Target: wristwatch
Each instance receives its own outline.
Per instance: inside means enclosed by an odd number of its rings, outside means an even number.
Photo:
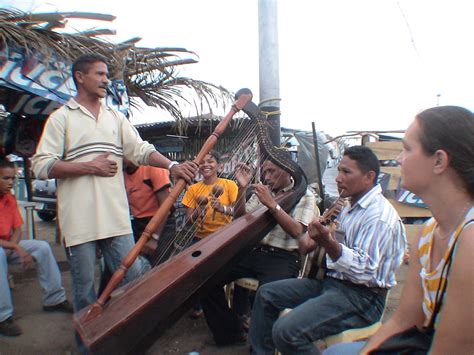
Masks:
[[[179,162],[177,161],[171,161],[169,165],[168,166],[168,170],[171,170],[172,167],[176,165],[179,165]]]
[[[273,208],[269,209],[269,211],[271,214],[275,214],[276,212],[281,210],[281,206],[278,204]]]

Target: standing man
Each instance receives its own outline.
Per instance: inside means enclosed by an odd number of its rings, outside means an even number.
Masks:
[[[8,273],[8,264],[20,264],[26,269],[36,261],[39,282],[43,291],[43,310],[48,312],[55,311],[72,313],[72,307],[66,298],[66,293],[61,281],[61,275],[56,261],[50,246],[46,241],[38,240],[21,240],[21,228],[23,221],[18,209],[17,202],[11,192],[15,178],[15,169],[13,164],[2,157],[0,161],[0,335],[9,336],[17,336],[22,333],[21,329],[13,320],[13,304],[7,277]]]
[[[401,263],[406,245],[405,232],[399,216],[388,200],[382,195],[381,188],[377,183],[379,171],[379,161],[370,148],[363,146],[354,146],[346,150],[338,168],[339,172],[336,180],[341,196],[350,198],[350,206],[344,207],[339,216],[340,229],[345,233],[344,242],[338,242],[328,227],[323,225],[316,218],[308,227],[308,231],[299,240],[300,252],[305,253],[312,251],[318,244],[325,248],[326,252],[328,270],[324,279],[320,280],[307,278],[276,281],[263,286],[258,290],[252,314],[250,333],[250,343],[254,354],[273,354],[276,347],[282,354],[319,354],[319,350],[312,343],[317,340],[353,328],[365,327],[379,320],[383,311],[388,290],[396,284],[395,272]],[[279,318],[280,312],[287,308],[293,308],[291,312]]]
[[[134,241],[130,224],[129,211],[122,169],[123,157],[138,165],[150,165],[168,169],[174,177],[192,181],[198,167],[193,163],[179,164],[171,161],[156,151],[153,145],[143,141],[136,130],[122,114],[106,106],[103,101],[109,80],[106,59],[96,55],[86,55],[77,59],[72,66],[72,73],[78,95],[52,114],[47,121],[35,155],[32,160],[32,169],[39,179],[58,178],[58,218],[71,269],[75,312],[95,302],[97,297],[94,285],[94,276],[97,247],[102,252],[107,267],[114,272],[120,265],[122,260],[133,247]],[[135,262],[127,271],[124,282],[128,282],[140,274],[140,262]]]
[[[251,212],[262,206],[266,206],[277,222],[276,226],[268,233],[256,247],[239,261],[231,270],[224,280],[211,290],[201,301],[208,326],[212,332],[216,344],[222,346],[241,342],[245,340],[244,327],[238,313],[243,310],[242,304],[245,300],[238,300],[234,293],[234,306],[231,310],[228,306],[222,286],[237,279],[245,277],[257,278],[260,285],[277,280],[297,277],[301,268],[301,256],[298,250],[298,243],[297,238],[305,232],[307,226],[315,215],[319,215],[314,194],[307,190],[290,213],[286,213],[275,201],[275,197],[293,188],[294,183],[289,173],[285,171],[270,161],[263,163],[262,172],[265,185],[261,184],[252,185],[253,194],[245,205],[245,193],[250,183],[252,175],[249,167],[242,164],[237,167],[236,176],[239,186],[237,201],[235,208],[235,217]]]

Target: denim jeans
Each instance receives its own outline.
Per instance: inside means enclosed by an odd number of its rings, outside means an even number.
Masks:
[[[257,248],[247,254],[222,277],[218,276],[209,282],[215,285],[201,301],[207,323],[213,335],[216,344],[221,345],[226,345],[235,342],[242,334],[243,330],[238,311],[243,309],[242,303],[246,304],[245,300],[239,300],[234,296],[234,306],[232,309],[228,306],[223,287],[227,283],[243,277],[249,277],[256,278],[259,282],[259,286],[269,282],[293,277],[297,277],[301,266],[301,257],[297,252],[275,251],[277,252],[264,251]],[[243,293],[240,297],[245,297],[249,294]]]
[[[358,342],[343,343],[339,343],[332,346],[323,351],[323,355],[359,355],[362,348],[368,343],[365,341],[356,341]]]
[[[331,278],[321,280],[305,279],[292,279],[277,281],[261,286],[257,293],[252,313],[249,337],[252,350],[255,354],[273,354],[276,347],[282,354],[320,354],[319,350],[313,345],[314,341],[349,329],[367,326],[379,320],[383,312],[385,297],[377,294],[364,287],[357,286]],[[291,312],[279,318],[280,312],[287,308],[292,308]]]
[[[46,241],[36,240],[20,240],[19,245],[35,259],[39,283],[43,292],[42,302],[44,306],[49,306],[58,304],[66,300],[66,294],[61,282],[61,275],[56,261],[50,246]],[[13,252],[7,257],[6,253],[7,249],[0,247],[0,322],[6,319],[13,315],[13,307],[11,295],[7,277],[8,269],[8,264],[21,264],[21,259],[17,253]]]
[[[66,251],[70,266],[72,278],[73,300],[74,311],[76,312],[89,305],[94,303],[97,299],[97,294],[95,288],[95,269],[97,257],[97,246],[101,251],[105,262],[109,270],[115,272],[119,267],[122,261],[134,246],[134,241],[132,233],[127,235],[114,237],[89,242],[66,248]],[[142,272],[142,266],[140,260],[137,259],[131,266],[126,273],[125,277],[121,284],[122,285],[138,277]]]

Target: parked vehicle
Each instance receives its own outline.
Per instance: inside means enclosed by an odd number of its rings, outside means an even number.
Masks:
[[[56,216],[56,179],[49,179],[47,180],[33,180],[32,184],[33,186],[33,200],[36,204],[35,210],[36,210],[38,217],[44,221],[52,221]]]

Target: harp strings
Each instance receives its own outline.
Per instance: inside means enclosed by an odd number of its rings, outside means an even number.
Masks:
[[[225,178],[236,181],[236,175],[235,168],[238,163],[243,163],[251,167],[252,176],[251,183],[259,183],[262,179],[262,175],[261,168],[266,160],[270,160],[267,149],[262,149],[261,144],[261,134],[257,131],[263,129],[257,124],[250,124],[241,129],[234,138],[230,147],[226,147],[219,153],[233,153],[227,160],[230,171],[225,172]],[[200,219],[192,220],[186,216],[180,226],[173,225],[172,231],[167,231],[166,224],[159,239],[165,237],[163,233],[168,233],[172,236],[166,240],[164,244],[160,243],[152,256],[148,260],[152,268],[179,254],[182,251],[192,245],[200,223]],[[130,283],[129,285],[133,284],[145,276],[149,268],[147,264],[142,264],[142,275]],[[198,196],[204,194],[204,190],[198,192]],[[242,198],[245,198],[246,194],[242,194]],[[239,202],[236,200],[234,206]],[[185,195],[183,191],[181,196]],[[177,213],[175,211],[170,213]]]
[[[241,130],[235,138],[231,147],[226,147],[227,152],[234,154],[228,159],[230,170],[224,177],[231,180],[235,180],[235,165],[240,162],[252,165],[253,162],[260,160],[256,142],[255,125],[249,125]],[[174,256],[192,244],[197,231],[202,219],[198,218],[195,220],[185,217],[181,226],[176,229],[176,234],[157,250],[150,261],[153,267],[161,263],[170,257]],[[209,200],[205,207],[207,213],[211,212],[210,202],[211,196],[206,196],[204,190],[197,192],[197,196],[205,196]]]

